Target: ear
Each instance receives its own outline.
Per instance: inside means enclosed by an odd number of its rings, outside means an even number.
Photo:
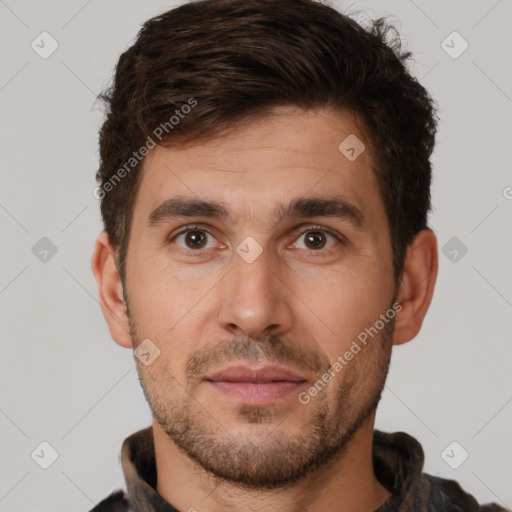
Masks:
[[[393,344],[400,345],[414,338],[420,330],[424,319],[431,302],[438,271],[438,260],[437,239],[432,229],[426,229],[417,233],[408,247],[397,298],[397,302],[403,306],[396,316]]]
[[[91,260],[91,267],[96,279],[98,289],[100,305],[104,316],[107,322],[111,336],[118,345],[127,348],[133,348],[132,339],[130,333],[130,327],[123,295],[123,289],[122,282],[115,263],[115,251],[106,232],[102,232],[97,238]]]

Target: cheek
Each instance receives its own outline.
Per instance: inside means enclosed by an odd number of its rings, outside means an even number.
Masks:
[[[315,332],[324,339],[324,349],[331,360],[336,358],[357,336],[364,329],[375,322],[388,308],[391,295],[390,283],[385,270],[379,264],[373,256],[359,257],[359,265],[353,265],[337,269],[333,272],[325,273],[318,272],[314,275],[309,276],[303,273],[300,279],[293,288],[305,305],[304,316],[298,320],[303,326],[306,321],[308,331]],[[313,324],[320,321],[319,329],[315,329]]]
[[[211,317],[211,305],[208,294],[214,283],[204,279],[192,278],[188,275],[185,280],[182,273],[177,279],[178,272],[167,268],[154,265],[140,265],[134,272],[135,279],[131,282],[130,306],[133,304],[133,313],[137,328],[138,336],[142,339],[149,338],[160,348],[161,362],[182,384],[186,377],[184,373],[190,354],[196,347],[198,341],[204,338],[204,321]]]
[[[171,320],[176,321],[193,307],[199,296],[204,295],[211,286],[210,281],[216,279],[211,270],[200,265],[172,263],[164,247],[158,250],[147,249],[132,252],[132,264],[129,270],[131,279],[130,290],[135,299],[130,301],[138,304],[138,316],[148,321],[159,323],[163,321],[170,324]]]
[[[385,270],[381,266],[376,255],[368,253],[357,252],[342,259],[339,264],[327,267],[315,266],[303,267],[293,274],[289,274],[289,278],[294,280],[292,289],[297,290],[303,300],[316,304],[326,311],[333,313],[342,313],[346,311],[349,315],[360,310],[368,310],[372,303],[378,303],[388,287]]]

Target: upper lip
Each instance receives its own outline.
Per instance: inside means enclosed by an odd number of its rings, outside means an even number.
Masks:
[[[213,374],[206,376],[204,380],[215,381],[248,382],[263,381],[294,381],[298,382],[306,380],[305,378],[288,369],[277,366],[267,366],[257,369],[241,365],[237,365],[235,366],[231,366]]]

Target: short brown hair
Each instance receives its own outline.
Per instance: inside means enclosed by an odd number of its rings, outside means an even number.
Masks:
[[[132,160],[132,170],[125,165],[149,140],[162,145],[212,138],[226,129],[268,113],[274,106],[293,105],[306,109],[323,108],[354,112],[362,122],[368,136],[374,171],[385,206],[390,227],[395,282],[401,276],[407,247],[416,233],[426,227],[430,207],[431,164],[429,160],[434,147],[437,122],[435,103],[424,88],[404,67],[411,54],[402,50],[398,33],[383,17],[373,21],[366,29],[354,20],[322,2],[310,0],[200,0],[184,4],[149,20],[142,27],[134,43],[119,57],[113,83],[97,97],[107,104],[107,115],[99,134],[100,164],[96,177],[101,186],[101,212],[105,229],[116,252],[116,263],[124,285],[126,276],[125,264],[134,204],[140,178],[141,160]]]

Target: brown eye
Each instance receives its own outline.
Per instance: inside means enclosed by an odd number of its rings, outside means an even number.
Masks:
[[[197,226],[188,226],[176,235],[169,238],[169,243],[173,242],[185,251],[192,252],[201,253],[203,249],[206,250],[215,247],[215,239],[210,232]],[[212,238],[208,247],[208,237]]]
[[[197,230],[192,230],[185,233],[185,242],[187,246],[193,249],[202,249],[206,243],[206,237],[203,231]]]
[[[312,249],[317,249],[325,247],[325,234],[319,231],[311,231],[306,233],[305,242],[308,247]]]
[[[294,244],[296,248],[316,252],[323,252],[327,253],[332,248],[336,246],[336,242],[342,242],[341,235],[337,235],[323,228],[318,227],[309,227],[309,228],[298,233],[298,241]],[[328,245],[330,237],[335,242]],[[303,244],[298,244],[301,239],[303,240]],[[321,250],[325,249],[325,251]]]

